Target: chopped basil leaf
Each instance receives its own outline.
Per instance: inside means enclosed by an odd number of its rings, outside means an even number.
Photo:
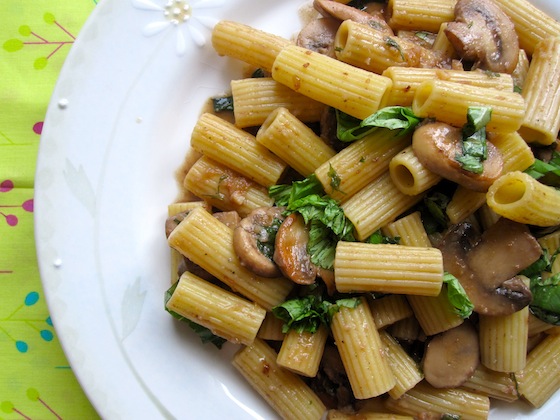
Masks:
[[[464,289],[457,278],[450,273],[446,272],[443,277],[443,281],[447,286],[447,296],[449,301],[452,305],[457,314],[459,314],[463,318],[467,318],[473,313],[474,306],[467,295]]]
[[[329,168],[328,175],[331,180],[330,185],[333,190],[341,192],[339,188],[340,187],[341,179],[337,172],[336,171],[332,166],[333,165],[329,165]]]
[[[167,303],[173,294],[179,282],[175,282],[165,293],[164,298],[164,304],[165,310],[175,318],[182,322],[185,322],[200,338],[203,344],[210,343],[214,345],[219,349],[221,349],[223,345],[227,340],[212,333],[211,330],[184,317],[176,312],[171,310],[167,308]]]
[[[399,53],[403,61],[406,61],[406,59],[403,52],[401,47],[398,42],[394,39],[390,37],[386,37],[385,40],[386,45],[387,45],[391,48],[396,48]]]
[[[329,325],[333,315],[342,307],[355,308],[361,301],[356,298],[350,298],[338,300],[333,303],[325,300],[320,296],[313,295],[309,295],[304,297],[292,299],[285,302],[272,308],[272,313],[278,318],[284,322],[282,329],[285,334],[290,330],[294,330],[298,332],[307,332],[314,333],[322,325]]]
[[[264,235],[259,235],[259,239],[257,241],[257,248],[259,252],[271,260],[273,259],[275,242],[276,236],[279,228],[282,223],[280,219],[275,218],[271,225],[263,228],[267,233]],[[267,240],[261,240],[260,237],[265,237]]]
[[[450,200],[449,196],[441,192],[434,191],[424,197],[419,210],[421,211],[423,224],[428,234],[430,234],[444,230],[448,226],[449,220],[446,210]]]
[[[218,97],[212,98],[213,108],[214,112],[233,111],[234,107],[233,102],[233,97],[231,96],[226,96],[222,97]]]
[[[269,188],[269,193],[277,205],[286,207],[287,213],[297,212],[303,216],[305,223],[310,225],[310,240],[308,244],[308,251],[313,263],[325,269],[332,269],[336,244],[341,239],[353,241],[353,225],[346,217],[342,209],[336,201],[325,194],[322,185],[314,175],[311,176],[301,181],[294,182],[290,185],[277,185]]]
[[[390,106],[381,109],[361,121],[340,111],[336,110],[337,126],[337,136],[341,141],[348,142],[355,141],[368,135],[378,128],[385,128],[393,130],[401,130],[396,134],[401,136],[413,131],[418,124],[422,119],[414,115],[410,107],[394,106]]]
[[[399,244],[400,242],[400,237],[390,237],[383,235],[380,229],[379,229],[368,237],[365,242],[367,243],[374,244]]]
[[[263,78],[266,76],[265,73],[264,69],[260,68],[258,68],[251,74],[251,78]]]
[[[534,178],[537,179],[544,184],[552,186],[556,188],[560,187],[560,154],[558,151],[554,151],[551,159],[547,162],[537,159],[535,161],[530,167],[525,170],[525,172]]]
[[[488,107],[469,107],[467,113],[467,123],[463,126],[462,153],[454,158],[461,164],[463,170],[479,174],[483,172],[483,161],[487,159],[486,126],[491,119],[492,109]]]

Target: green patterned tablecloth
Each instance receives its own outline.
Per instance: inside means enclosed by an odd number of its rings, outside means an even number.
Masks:
[[[0,329],[0,419],[93,419],[98,417],[79,385],[63,353],[47,308],[36,261],[33,220],[34,171],[43,123],[50,96],[64,61],[80,29],[99,0],[0,0]]]

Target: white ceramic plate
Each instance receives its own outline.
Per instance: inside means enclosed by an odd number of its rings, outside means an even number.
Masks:
[[[240,75],[240,67],[228,59],[218,57],[210,47],[210,27],[219,19],[236,20],[289,38],[301,25],[297,12],[306,0],[175,0],[174,7],[190,4],[192,16],[187,22],[174,25],[165,14],[167,0],[103,0],[84,27],[65,64],[51,101],[41,142],[36,179],[36,237],[40,269],[53,321],[72,368],[98,413],[105,419],[208,418],[275,418],[270,408],[250,389],[229,364],[233,346],[220,351],[209,345],[203,346],[185,325],[179,325],[163,310],[163,294],[169,284],[169,251],[162,231],[167,207],[177,193],[173,171],[180,166],[188,145],[191,130],[206,98],[226,91],[232,74]],[[492,411],[492,418],[503,419],[538,417],[522,405]],[[553,418],[553,412],[560,404],[560,396],[539,411],[538,418]],[[535,0],[544,9],[560,17],[560,5],[553,0]]]

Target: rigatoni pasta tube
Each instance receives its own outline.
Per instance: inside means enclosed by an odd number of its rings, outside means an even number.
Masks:
[[[337,109],[356,118],[363,119],[372,114],[385,105],[387,93],[391,87],[391,80],[380,75],[360,69],[327,56],[296,46],[286,46],[278,55],[273,65],[272,74],[273,79],[304,95]]]
[[[191,211],[173,231],[168,238],[169,245],[227,285],[233,290],[257,303],[268,310],[284,301],[293,286],[292,282],[285,278],[264,278],[256,275],[241,265],[233,247],[233,231],[215,218],[203,208],[199,207]]]
[[[418,296],[408,295],[407,298],[420,325],[425,334],[429,336],[443,332],[462,324],[465,320],[457,313],[447,297],[447,286],[443,285],[442,289],[439,295],[434,297],[424,296]]]
[[[427,413],[436,413],[442,415],[453,415],[457,416],[462,420],[484,420],[488,419],[490,404],[489,398],[460,388],[438,389],[434,388],[424,381],[422,381],[412,389],[402,395],[399,399],[389,398],[386,403],[387,408],[401,414],[406,414],[414,416],[417,418],[422,414]]]
[[[269,196],[268,191],[265,187],[255,182],[223,165],[216,162],[203,155],[193,165],[187,173],[183,182],[184,188],[210,205],[224,211],[235,210],[242,216],[246,216],[256,208],[273,205],[273,199]]]
[[[247,63],[257,68],[261,68],[270,71],[277,54],[287,45],[291,44],[290,41],[281,37],[240,23],[224,20],[222,20],[215,25],[212,32],[212,44],[214,49],[219,55],[223,55],[235,58]]]
[[[516,376],[519,386],[519,390],[522,396],[532,405],[537,408],[542,406],[560,387],[560,335],[549,335],[529,353],[525,369]]]
[[[428,296],[437,296],[441,290],[443,278],[443,261],[441,252],[438,248],[420,247],[412,247],[389,244],[375,244],[339,241],[337,245],[334,264],[336,289],[340,292],[375,292],[405,294]]]
[[[469,107],[473,106],[492,107],[492,115],[486,127],[488,131],[509,132],[518,130],[522,123],[525,110],[525,101],[519,93],[500,91],[495,89],[473,86],[460,83],[438,80],[424,81],[417,89],[412,104],[413,112],[418,116],[424,118],[433,118],[457,127],[462,127],[467,121],[467,112]]]
[[[418,159],[410,145],[391,159],[389,166],[389,171],[392,180],[396,187],[403,193],[407,195],[417,195],[422,193],[437,184],[442,178],[441,176],[428,170]]]
[[[379,331],[380,337],[383,344],[387,350],[389,364],[396,380],[396,384],[388,393],[391,397],[397,399],[406,392],[411,389],[424,378],[422,371],[416,362],[390,334],[385,331]]]
[[[365,23],[359,23],[349,19],[342,22],[336,34],[334,42],[334,48],[337,59],[341,61],[375,73],[380,74],[390,66],[403,66],[416,67],[424,64],[419,60],[426,60],[430,64],[435,64],[436,60],[431,50],[426,49],[404,38],[389,35],[373,28]]]
[[[231,90],[234,107],[235,126],[242,128],[260,126],[266,119],[273,110],[279,107],[283,107],[287,109],[300,120],[304,122],[318,122],[326,106],[304,95],[302,95],[268,77],[262,78],[248,78],[231,81]]]
[[[386,225],[381,228],[383,234],[388,237],[399,238],[399,245],[409,246],[430,247],[431,243],[428,236],[422,221],[421,214],[419,211],[415,211],[398,219],[390,224]]]
[[[257,142],[270,150],[300,174],[305,177],[314,172],[317,168],[336,154],[335,150],[329,146],[305,124],[294,116],[287,108],[279,107],[272,112],[259,129],[256,135]]]
[[[382,394],[393,388],[396,383],[394,376],[386,358],[386,353],[369,308],[365,298],[360,298],[360,302],[355,308],[341,307],[334,315],[331,322],[331,330],[338,349],[355,398],[360,399],[371,398]]]
[[[442,23],[454,20],[455,14],[454,9],[456,0],[389,0],[387,5],[388,23],[392,28],[401,29],[409,29],[419,31],[438,32]]]
[[[503,401],[512,402],[519,399],[519,394],[517,389],[517,385],[514,379],[513,374],[493,371],[480,364],[472,376],[461,386],[463,388],[479,394],[485,395],[489,397]]]
[[[534,49],[538,42],[549,37],[556,37],[560,32],[560,22],[556,21],[554,18],[538,8],[528,0],[494,0],[497,5],[507,14],[514,24],[519,40],[520,48],[524,49],[529,55],[533,54]]]
[[[238,370],[249,383],[283,419],[290,420],[296,418],[304,420],[320,420],[326,412],[326,408],[320,399],[298,375],[279,366],[276,361],[278,355],[270,346],[258,337],[252,344],[243,348],[234,355],[232,362],[233,366]]]
[[[374,318],[376,327],[381,329],[408,317],[413,316],[413,312],[404,295],[393,294],[374,299],[370,303],[370,309]]]
[[[510,219],[521,223],[539,226],[554,226],[560,223],[560,192],[554,188],[543,184],[529,175],[519,171],[513,171],[501,176],[492,184],[487,193],[487,203],[490,208],[498,214]]]
[[[410,144],[410,136],[396,137],[394,131],[387,129],[379,129],[369,135],[350,144],[315,170],[315,174],[329,196],[341,202],[348,200],[356,193],[382,174],[387,171],[390,161],[397,153]],[[334,182],[335,178],[339,182]]]
[[[221,118],[209,113],[204,113],[198,120],[193,129],[191,137],[191,146],[195,150],[247,177],[257,183],[267,187],[275,185],[288,166],[270,151],[256,141],[255,137]]]
[[[315,377],[318,371],[327,338],[329,334],[329,330],[322,324],[314,333],[306,331],[299,332],[293,329],[287,332],[283,340],[282,345],[278,353],[277,361],[278,365],[301,375],[308,377]]]
[[[389,67],[381,74],[392,79],[393,84],[389,96],[387,105],[395,105],[408,106],[412,104],[415,93],[417,89],[423,82],[436,79],[452,82],[512,92],[514,87],[512,77],[508,74],[499,73],[495,74],[477,70],[471,71],[466,71],[446,69],[430,68],[398,67]]]
[[[191,273],[185,272],[178,281],[174,290],[166,304],[168,309],[192,321],[209,329],[214,334],[234,343],[247,345],[253,343],[267,311],[255,303],[242,298]]]
[[[528,142],[549,145],[556,141],[560,127],[560,38],[555,37],[542,40],[535,48],[522,93],[526,103],[526,112],[519,134]]]
[[[412,196],[404,194],[397,189],[391,179],[389,172],[387,171],[371,182],[351,197],[341,205],[347,217],[353,224],[355,228],[356,234],[359,240],[364,240],[381,227],[393,221],[401,214],[416,204],[422,199],[422,195]]]
[[[494,371],[503,372],[516,372],[521,370],[525,367],[527,350],[529,308],[526,307],[508,316],[488,316],[480,315],[479,320],[479,335],[480,341],[481,363],[485,366]]]

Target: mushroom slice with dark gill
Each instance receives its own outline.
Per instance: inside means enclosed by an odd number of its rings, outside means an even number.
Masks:
[[[334,43],[335,36],[341,22],[333,18],[320,18],[311,20],[299,33],[296,42],[298,46],[326,55],[335,58]]]
[[[370,12],[363,11],[351,6],[332,0],[314,0],[313,5],[316,10],[324,17],[331,17],[340,21],[351,20],[358,23],[366,24],[383,33],[389,35],[394,35],[393,31],[387,23],[383,16],[382,12],[378,10]]]
[[[423,360],[423,370],[426,381],[436,388],[450,388],[459,387],[473,375],[480,362],[479,343],[478,333],[470,322],[466,321],[454,328],[448,330],[431,338],[427,345]]]
[[[256,274],[265,277],[275,277],[281,274],[279,269],[272,259],[272,249],[274,242],[277,229],[281,222],[284,218],[282,214],[285,209],[278,207],[262,207],[254,210],[239,222],[238,226],[234,229],[233,242],[234,249],[242,265]]]
[[[529,231],[528,226],[502,218],[480,235],[470,223],[461,223],[450,228],[444,237],[439,247],[442,251],[444,270],[454,275],[460,282],[468,296],[474,306],[474,311],[480,314],[492,316],[509,315],[522,309],[531,302],[532,295],[528,286],[516,275],[541,257],[542,250],[539,244]]]
[[[307,248],[309,240],[309,232],[302,216],[296,213],[293,213],[284,220],[277,233],[273,258],[283,274],[297,284],[309,285],[315,282],[317,275],[317,267],[312,263]]]
[[[490,0],[458,0],[455,7],[455,21],[448,23],[445,33],[451,43],[462,58],[474,62],[475,67],[494,72],[512,73],[517,65],[519,54],[519,42],[513,23],[497,4]]]
[[[430,122],[420,126],[414,131],[412,145],[413,151],[420,162],[429,170],[441,176],[469,189],[481,192],[486,192],[492,183],[501,175],[503,167],[503,161],[501,153],[491,142],[487,142],[487,157],[483,162],[483,172],[479,174],[463,169],[456,157],[462,154],[462,129],[440,122]]]

